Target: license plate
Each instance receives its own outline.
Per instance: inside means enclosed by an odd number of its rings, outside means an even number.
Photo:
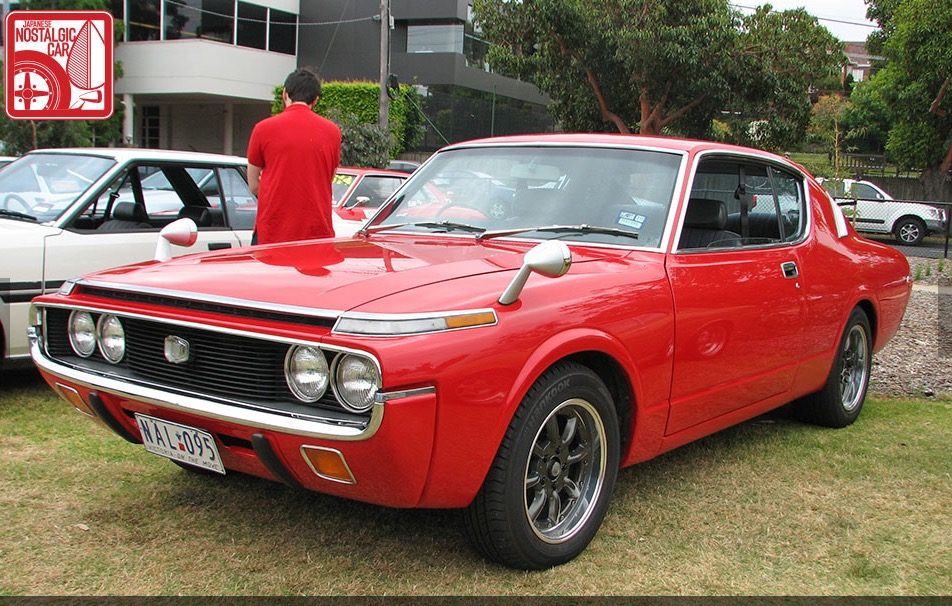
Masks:
[[[191,465],[225,474],[214,438],[210,433],[191,427],[136,413],[135,416],[145,448],[152,453]]]

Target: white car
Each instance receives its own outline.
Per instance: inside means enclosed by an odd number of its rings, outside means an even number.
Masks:
[[[926,235],[933,233],[945,233],[947,214],[945,210],[925,204],[911,202],[897,201],[880,187],[870,181],[846,179],[843,182],[843,193],[833,192],[839,202],[848,203],[842,207],[845,214],[852,220],[857,231],[869,233],[892,234],[900,244],[911,245],[918,245]],[[855,200],[855,209],[849,203]]]
[[[199,227],[196,244],[172,250],[175,255],[247,245],[251,240],[257,207],[246,181],[246,160],[240,157],[189,152],[120,148],[110,149],[79,148],[32,151],[0,170],[0,273],[5,279],[0,285],[3,356],[4,368],[30,363],[26,330],[30,301],[36,295],[57,290],[65,280],[88,272],[152,259],[160,228],[180,217],[191,217]]]

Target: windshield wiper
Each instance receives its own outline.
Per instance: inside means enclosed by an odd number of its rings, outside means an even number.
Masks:
[[[527,232],[562,232],[588,234],[602,234],[620,236],[638,240],[638,233],[616,228],[595,226],[584,224],[576,225],[556,225],[514,228],[485,231],[476,237],[477,240],[481,240]]]
[[[33,216],[28,214],[10,210],[4,209],[0,209],[0,216],[16,219],[26,220],[35,222],[39,219]]]
[[[456,230],[482,234],[485,232],[485,228],[468,224],[449,221],[423,221],[421,222],[408,222],[393,224],[379,224],[365,227],[359,232],[364,234],[373,233],[380,231],[405,227],[420,227],[438,229],[442,229],[446,231],[452,231]]]

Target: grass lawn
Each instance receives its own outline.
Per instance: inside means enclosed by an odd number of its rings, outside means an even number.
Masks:
[[[763,417],[621,472],[607,520],[588,550],[572,563],[538,574],[513,571],[484,562],[467,546],[456,511],[387,509],[289,489],[281,485],[234,474],[221,478],[199,477],[124,441],[75,412],[35,379],[4,384],[0,397],[0,595],[98,594],[554,595],[741,594],[774,595],[952,595],[952,456],[952,402],[870,399],[858,423],[844,430],[817,429],[779,417]]]

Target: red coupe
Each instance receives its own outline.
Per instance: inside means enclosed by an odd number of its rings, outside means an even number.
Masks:
[[[33,359],[52,388],[81,412],[104,423],[122,437],[195,472],[251,474],[303,488],[393,507],[462,508],[466,532],[483,555],[512,567],[537,570],[571,560],[593,539],[608,509],[618,470],[791,402],[801,419],[839,428],[854,422],[863,406],[873,356],[898,329],[912,286],[904,256],[858,236],[824,190],[801,167],[770,153],[707,142],[630,136],[564,134],[486,139],[447,146],[421,167],[354,237],[204,253],[94,273],[34,300],[31,334]]]

